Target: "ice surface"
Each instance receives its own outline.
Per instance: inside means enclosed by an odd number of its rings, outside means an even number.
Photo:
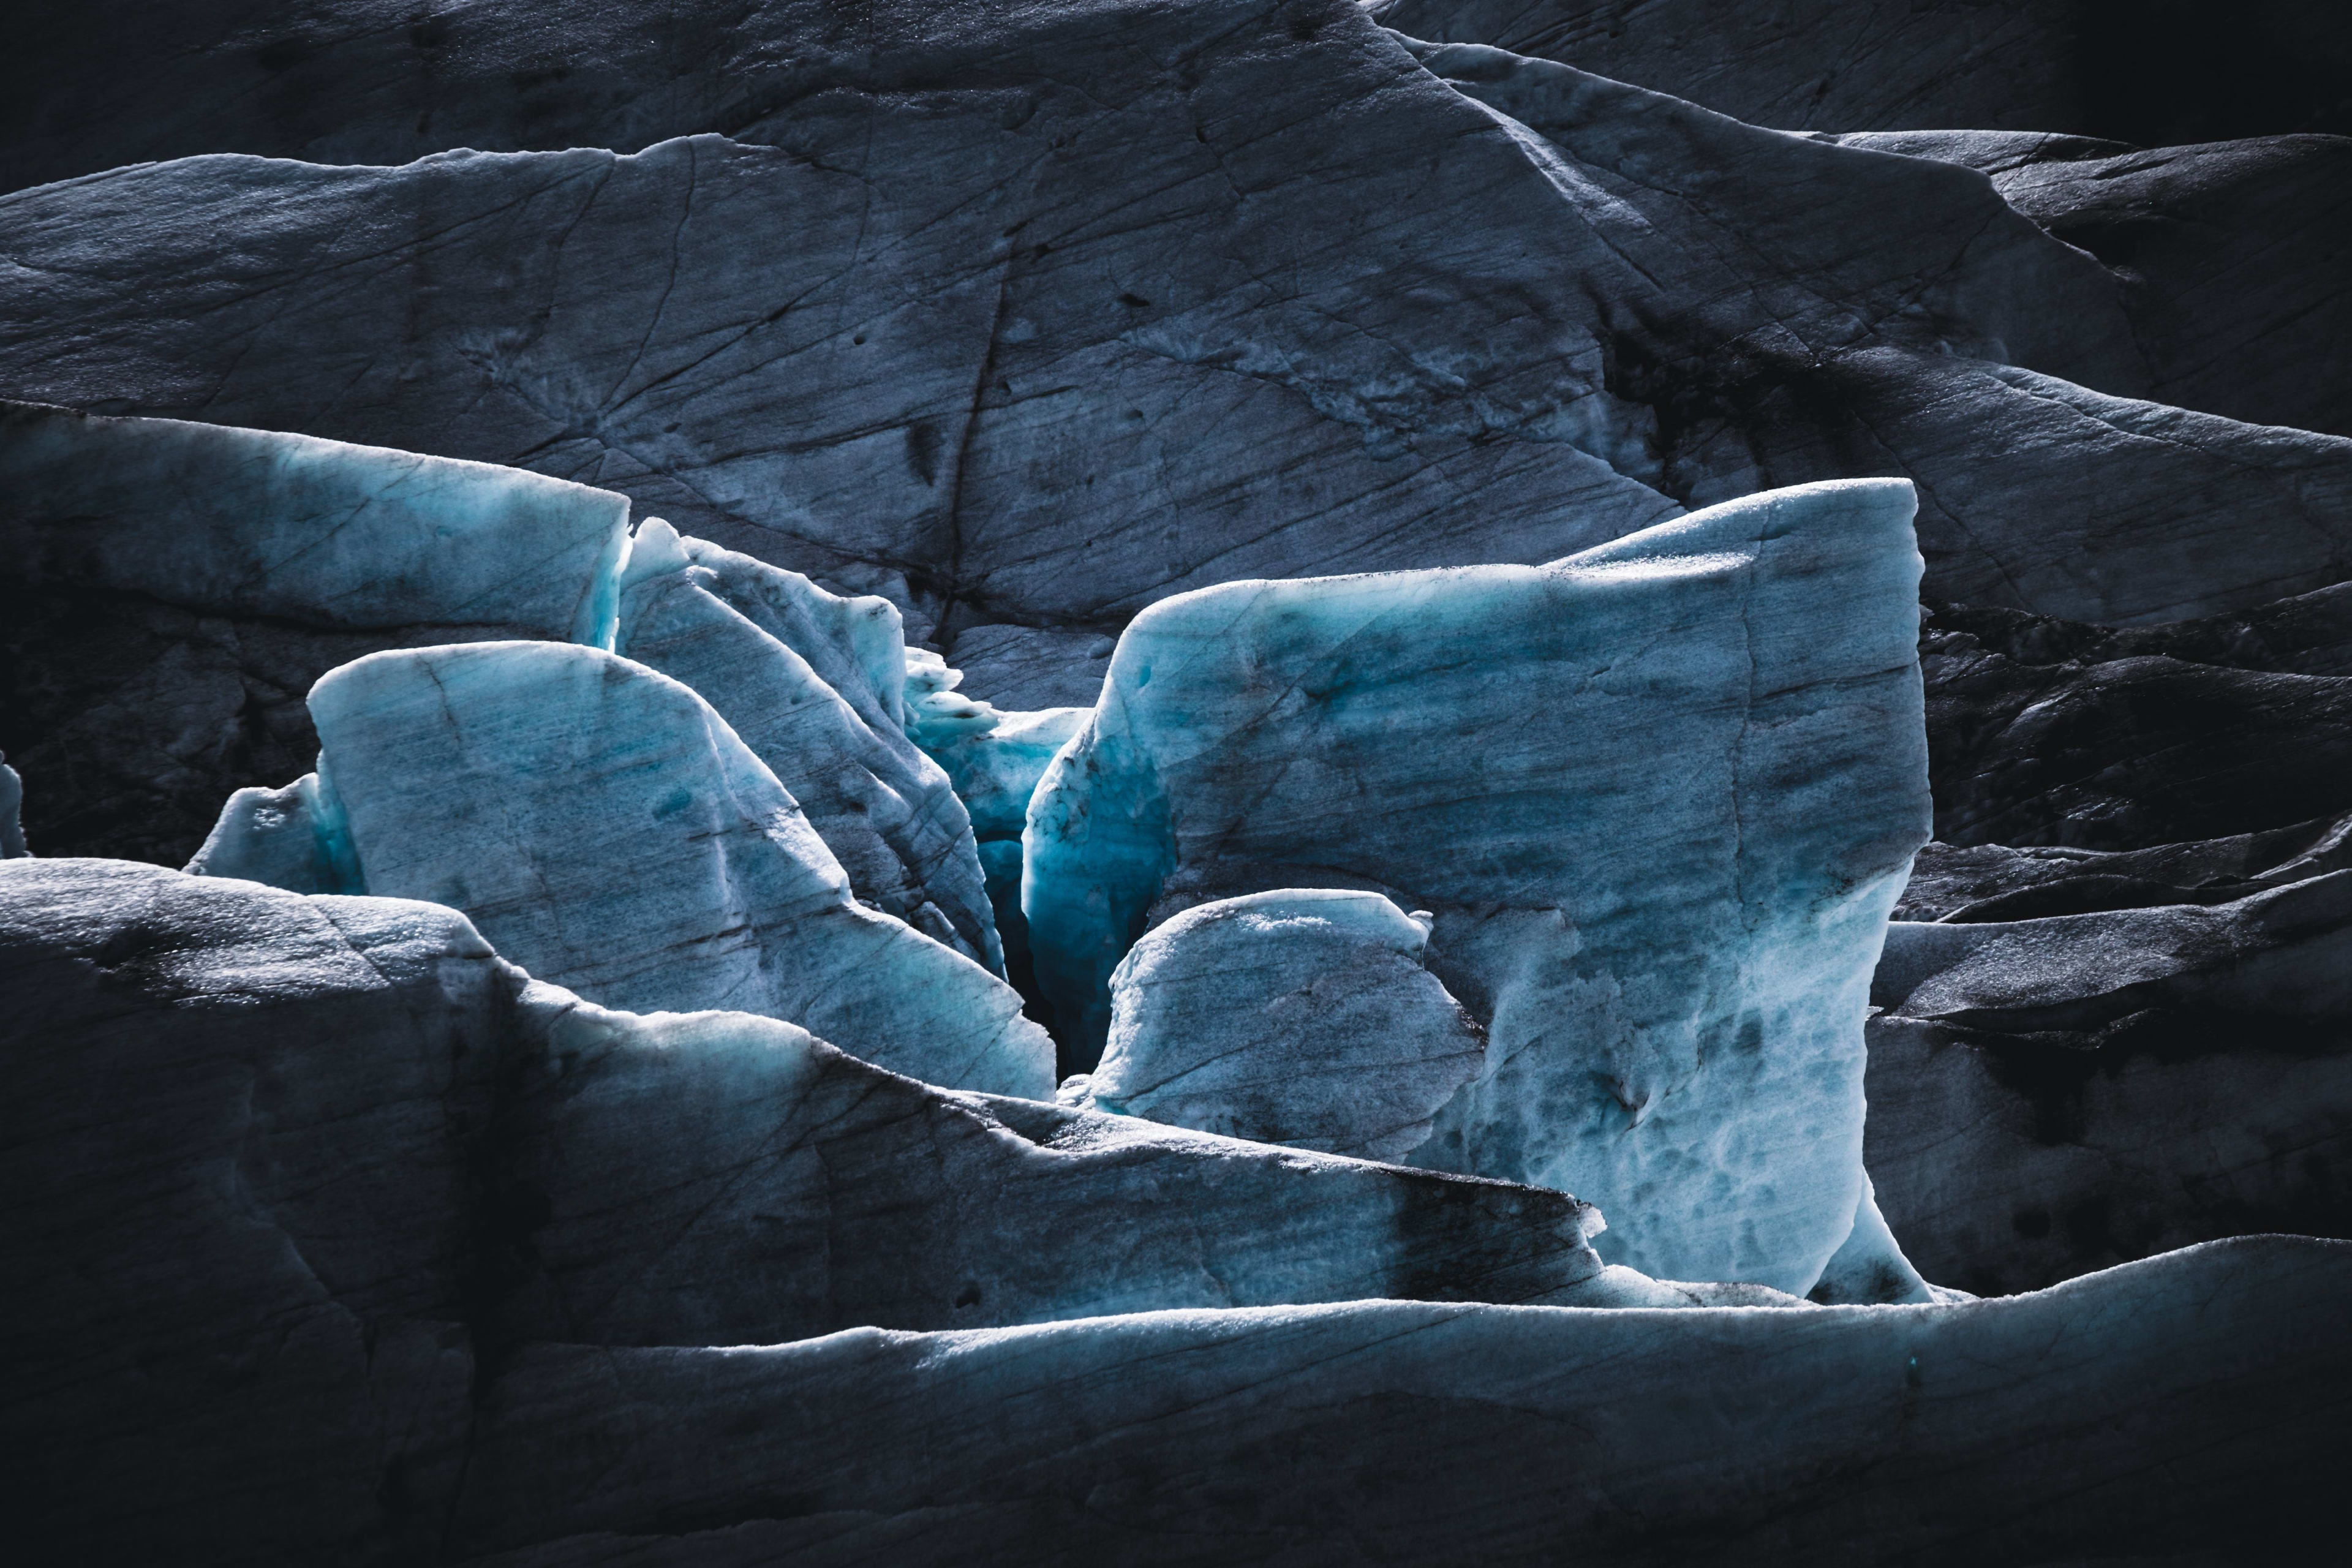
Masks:
[[[1003,960],[969,821],[944,772],[911,742],[904,726],[906,675],[898,611],[881,597],[837,597],[798,575],[677,533],[658,518],[639,525],[624,579],[618,651],[688,686],[709,702],[785,787],[846,872],[854,895],[1001,973]]]
[[[1076,705],[1090,706],[1099,695],[1103,676],[1117,639],[1098,632],[993,624],[967,627],[956,636],[945,652],[964,675],[961,689],[1006,710],[1035,710]]]
[[[1086,1105],[1228,1135],[1385,1160],[1399,1160],[1429,1137],[1432,1115],[1483,1065],[1485,1040],[1477,1026],[1423,964],[1429,928],[1376,893],[1297,888],[1216,901],[1187,910],[1144,936],[1111,977],[1112,1017],[1107,1051],[1085,1084]]]
[[[1909,484],[1861,479],[1792,489],[1728,503],[1542,568],[1491,567],[1223,586],[1162,602],[1138,617],[1114,656],[1101,704],[1038,786],[1026,829],[1024,897],[1039,980],[1072,1036],[1096,1043],[1108,1036],[1110,974],[1154,910],[1271,887],[1358,886],[1434,914],[1429,968],[1490,1030],[1486,1069],[1447,1105],[1414,1162],[1577,1190],[1611,1215],[1612,1255],[1652,1274],[1810,1289],[1850,1232],[1863,1190],[1863,1015],[1889,910],[1929,826]]]
[[[491,1283],[505,1333],[597,1345],[776,1342],[858,1327],[972,1329],[1125,1311],[1389,1298],[1688,1307],[1710,1298],[1604,1266],[1587,1243],[1601,1218],[1570,1194],[1229,1140],[1139,1121],[926,1086],[848,1056],[788,1022],[734,1012],[634,1014],[600,1008],[501,962],[464,913],[445,906],[383,898],[316,897],[122,862],[64,858],[0,868],[0,982],[38,1009],[0,1018],[0,1042],[49,1041],[33,1098],[101,1095],[62,1135],[91,1160],[156,1159],[202,1195],[193,1203],[85,1192],[76,1200],[179,1258],[191,1280],[238,1278],[238,1248],[220,1244],[264,1206],[296,1236],[331,1290],[365,1292],[404,1274],[408,1307],[444,1311],[457,1290],[447,1237],[475,1235],[492,1193],[447,1191],[497,1095],[495,1164],[509,1190],[530,1193],[528,1255]],[[248,1295],[227,1313],[267,1333],[272,1306]],[[110,1081],[134,1057],[151,1064],[134,1085]]]
[[[591,1343],[774,1342],[867,1324],[898,1329],[971,1328],[1153,1310],[1399,1297],[1593,1306],[1692,1307],[1706,1295],[1604,1266],[1588,1244],[1601,1217],[1569,1194],[1288,1150],[1010,1098],[940,1092],[845,1056],[794,1027],[738,1014],[634,1015],[591,1007],[563,991],[537,985],[523,998],[515,1052],[520,1102],[510,1126],[516,1174],[549,1201],[533,1251],[549,1281],[528,1309],[532,1337]]]
[[[2273,1237],[2196,1248],[2008,1302],[1754,1311],[1763,1292],[1679,1289],[1593,1263],[1575,1199],[915,1085],[761,1017],[614,1015],[521,976],[454,910],[392,899],[312,897],[116,861],[62,859],[0,865],[0,1047],[15,1074],[0,1112],[1,1228],[47,1369],[12,1406],[51,1513],[71,1517],[97,1559],[158,1561],[191,1539],[304,1563],[426,1522],[467,1562],[529,1548],[550,1563],[599,1561],[623,1531],[664,1560],[707,1561],[714,1531],[756,1557],[835,1556],[845,1528],[892,1563],[1030,1561],[1044,1540],[1101,1561],[1296,1561],[1300,1541],[1381,1539],[1416,1560],[1446,1561],[1465,1526],[1430,1509],[1433,1493],[1477,1499],[1474,1542],[1657,1554],[1663,1542],[1754,1542],[1760,1562],[1817,1561],[1819,1541],[1863,1542],[1908,1562],[1959,1517],[2005,1561],[2112,1555],[2160,1528],[2242,1545],[2259,1526],[2229,1508],[2325,1496],[2346,1371],[2347,1244]],[[1735,1310],[1618,1312],[1345,1297],[1464,1294],[1527,1301],[1551,1290],[1580,1306],[1717,1303]],[[1187,1309],[1004,1327],[1108,1300]],[[1342,1300],[1210,1310],[1273,1294]],[[252,1505],[222,1522],[225,1488]]]
[[[299,893],[355,894],[365,889],[345,826],[337,808],[320,799],[318,774],[310,773],[280,790],[251,785],[234,791],[209,837],[184,869],[190,874],[243,879]]]
[[[14,497],[6,534],[33,558],[18,563],[36,582],[46,576],[223,614],[281,616],[312,626],[369,628],[425,624],[485,626],[609,646],[613,633],[614,574],[626,546],[627,498],[517,468],[280,433],[164,419],[105,417],[34,405],[0,404],[0,490]]]
[[[1893,922],[1872,997],[1885,1009],[1871,1021],[1869,1161],[1882,1206],[1916,1262],[1936,1280],[1990,1294],[2032,1289],[2128,1258],[2224,1236],[2274,1230],[2327,1234],[2345,1228],[2348,1205],[2339,1177],[2352,1146],[2352,870],[2326,868],[2229,901],[2091,910],[2029,918]],[[2085,858],[2092,868],[2116,860],[2225,895],[2249,863],[2273,862],[2319,835],[2314,824],[2255,856],[2256,839]]]
[[[960,722],[945,733],[926,730],[929,752],[947,771],[955,791],[970,811],[988,895],[1005,958],[1006,973],[1024,987],[1034,983],[1024,918],[1020,906],[1023,857],[1021,844],[1029,800],[1050,761],[1092,712],[1089,709],[1060,708],[1024,712],[1000,712],[988,704],[972,701],[992,723]]]
[[[665,1564],[712,1561],[711,1531],[682,1538],[673,1514],[684,1495],[740,1561],[817,1560],[953,1565],[1064,1561],[1129,1563],[2225,1563],[2313,1561],[2294,1539],[2331,1539],[2336,1408],[2352,1350],[2341,1326],[2352,1243],[2263,1237],[2155,1258],[2020,1300],[1786,1312],[1613,1313],[1390,1302],[1148,1315],[950,1335],[842,1334],[792,1346],[667,1351],[535,1346],[520,1357],[471,1455],[483,1500],[462,1528],[499,1542],[544,1541],[532,1563],[610,1563],[613,1541],[668,1540]],[[780,1472],[815,1518],[776,1516]]]
[[[373,655],[330,673],[310,694],[321,742],[320,792],[348,835],[368,893],[431,900],[466,910],[502,952],[540,977],[632,1010],[734,1008],[793,1021],[893,1069],[948,1086],[1043,1096],[1052,1089],[1051,1042],[1019,1013],[1019,996],[977,963],[853,899],[849,879],[789,794],[711,707],[683,684],[628,659],[587,647],[545,643],[490,643]]]

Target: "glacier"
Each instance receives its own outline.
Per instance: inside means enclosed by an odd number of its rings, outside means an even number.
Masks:
[[[350,628],[453,622],[512,627],[608,647],[615,627],[614,572],[627,545],[628,502],[615,494],[508,467],[446,459],[291,434],[165,419],[101,417],[73,409],[0,404],[0,488],[26,499],[10,526],[11,547],[27,552],[29,570],[120,593],[257,616],[311,618]]]
[[[1704,1535],[1768,1509],[1775,1528],[1916,1546],[1964,1509],[1982,1539],[2047,1540],[2040,1514],[2089,1482],[2109,1500],[2069,1527],[2109,1546],[2157,1524],[2207,1532],[2216,1499],[2299,1495],[2329,1449],[2304,1388],[2338,1374],[2347,1244],[2276,1237],[2200,1247],[2011,1301],[1812,1308],[1760,1291],[1659,1285],[1591,1255],[1598,1215],[1569,1194],[1296,1151],[917,1083],[852,1058],[785,1022],[735,1013],[615,1013],[524,974],[449,907],[391,898],[309,895],[115,861],[22,858],[0,864],[0,969],[19,1005],[0,1020],[16,1089],[0,1108],[0,1173],[22,1198],[1,1227],[19,1293],[50,1318],[48,1375],[20,1387],[6,1417],[46,1433],[26,1478],[68,1500],[132,1491],[186,1519],[231,1489],[246,1548],[299,1559],[317,1542],[424,1531],[465,1562],[522,1550],[587,1553],[616,1532],[674,1530],[680,1497],[702,1510],[683,1551],[707,1550],[706,1528],[787,1557],[839,1532],[899,1561],[966,1561],[1034,1541],[1028,1520],[1157,1562],[1160,1529],[1242,1562],[1280,1556],[1299,1519],[1322,1531],[1379,1518],[1394,1541],[1438,1553],[1453,1525],[1411,1505],[1433,1467],[1461,1496],[1485,1498],[1499,1466],[1516,1534],[1550,1551],[1656,1539],[1625,1513],[1628,1497]],[[1415,1477],[1371,1500],[1321,1462],[1269,1463],[1335,1444]],[[94,1552],[146,1540],[144,1520],[119,1510],[83,1526]],[[1836,1472],[1861,1455],[1896,1474],[1860,1492]],[[1272,1535],[1253,1503],[1271,1484],[1286,1510]],[[776,1478],[808,1489],[780,1510]]]

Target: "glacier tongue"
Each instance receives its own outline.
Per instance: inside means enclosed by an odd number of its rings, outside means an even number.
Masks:
[[[688,686],[708,701],[782,783],[845,869],[855,895],[1001,974],[1003,959],[969,818],[944,772],[910,741],[903,725],[904,655],[898,611],[880,597],[839,598],[799,575],[676,533],[663,520],[640,525],[624,578],[618,651]]]
[[[1429,929],[1376,893],[1296,888],[1220,900],[1184,911],[1142,938],[1113,974],[1110,1038],[1101,1063],[1090,1077],[1064,1086],[1066,1100],[1083,1080],[1085,1105],[1234,1136],[1383,1160],[1400,1160],[1429,1137],[1432,1115],[1482,1066],[1485,1042],[1477,1026],[1422,964]]]
[[[347,832],[367,893],[435,900],[465,910],[502,951],[539,977],[630,1010],[734,1008],[793,1021],[884,1067],[947,1086],[1041,1097],[1052,1090],[1052,1044],[1021,1014],[1019,995],[977,963],[852,898],[849,878],[776,777],[694,690],[641,664],[592,648],[549,643],[487,643],[376,654],[329,673],[310,696],[321,742],[320,789],[334,826]]]
[[[1540,568],[1496,566],[1226,585],[1161,601],[1136,619],[1114,657],[1098,708],[1040,783],[1024,833],[1024,903],[1041,984],[1084,1056],[1107,1038],[1111,971],[1155,914],[1234,893],[1311,883],[1373,889],[1434,914],[1430,968],[1491,1030],[1485,1069],[1444,1108],[1414,1163],[1574,1189],[1612,1215],[1611,1255],[1654,1275],[1810,1289],[1853,1229],[1863,1193],[1863,1026],[1870,974],[1912,854],[1929,836],[1910,485],[1851,479],[1735,500]]]

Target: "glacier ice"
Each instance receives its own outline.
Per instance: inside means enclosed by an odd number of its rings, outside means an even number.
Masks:
[[[1374,892],[1290,888],[1190,908],[1141,938],[1113,973],[1109,1044],[1093,1073],[1063,1087],[1066,1100],[1081,1081],[1088,1107],[1235,1136],[1384,1160],[1401,1159],[1430,1135],[1432,1116],[1482,1067],[1486,1042],[1477,1026],[1423,964],[1430,928]]]
[[[982,840],[1018,839],[1025,827],[1028,805],[1053,756],[1081,729],[1092,710],[1085,708],[1057,708],[1027,711],[1000,712],[989,708],[986,726],[971,725],[943,736],[927,736],[926,745],[947,770],[957,793],[969,808],[974,831]]]
[[[235,788],[288,779],[311,766],[317,746],[302,698],[325,670],[377,649],[508,637],[609,641],[629,503],[625,496],[511,468],[286,433],[0,402],[0,740],[34,784],[25,822],[46,853],[185,862]]]
[[[0,754],[0,858],[22,858],[27,853],[21,823],[21,808],[23,797],[22,780],[14,768],[5,763],[5,754]]]
[[[1613,1256],[1654,1276],[1744,1279],[1802,1293],[1852,1232],[1863,1190],[1863,1016],[1888,913],[1928,826],[1910,485],[1895,479],[1802,486],[1727,503],[1541,568],[1496,566],[1226,585],[1161,601],[1136,619],[1113,658],[1100,704],[1039,783],[1024,836],[1024,901],[1039,982],[1068,1032],[1097,1050],[1108,1034],[1110,973],[1153,919],[1194,902],[1276,887],[1356,887],[1433,913],[1428,966],[1490,1031],[1485,1068],[1443,1109],[1415,1163],[1570,1188],[1611,1214]]]
[[[943,1085],[1039,1096],[1051,1092],[1051,1041],[1021,1014],[1019,995],[974,961],[855,900],[843,868],[774,776],[694,690],[642,665],[594,648],[551,643],[486,643],[375,654],[329,673],[310,696],[321,742],[320,784],[370,894],[432,900],[465,910],[501,950],[540,977],[631,1010],[736,1008],[793,1021],[883,1065]]]
[[[320,797],[319,775],[312,772],[280,788],[245,786],[235,791],[224,805],[214,828],[184,869],[191,874],[242,879],[299,893],[350,894],[364,891],[364,884],[339,806]]]
[[[2248,1521],[2208,1518],[2257,1486],[2318,1496],[2336,1456],[2351,1245],[2275,1237],[2200,1247],[2012,1300],[1758,1311],[1763,1292],[1679,1290],[1595,1259],[1576,1198],[914,1084],[765,1017],[609,1013],[519,973],[451,909],[387,898],[310,897],[114,860],[0,863],[0,1054],[13,1075],[0,1110],[0,1254],[42,1333],[40,1366],[7,1407],[47,1507],[72,1511],[89,1558],[151,1562],[170,1531],[297,1563],[425,1525],[452,1562],[609,1559],[615,1532],[652,1541],[656,1561],[839,1559],[845,1536],[877,1562],[1024,1562],[1048,1539],[1086,1561],[1296,1560],[1298,1539],[1360,1539],[1369,1521],[1412,1561],[1461,1561],[1461,1521],[1428,1504],[1433,1478],[1479,1507],[1475,1560],[1500,1538],[1569,1558],[1745,1539],[1862,1542],[1906,1562],[1960,1510],[1979,1542],[2047,1543],[2053,1510],[2105,1556],[2155,1507],[2242,1543]],[[1627,1312],[1581,1307],[1706,1303],[1717,1310]]]
[[[499,627],[522,634],[611,646],[617,567],[627,548],[627,498],[518,468],[282,433],[165,419],[103,416],[42,405],[0,402],[0,490],[18,498],[7,531],[31,574],[227,614],[287,617],[315,626],[378,628],[424,624]]]
[[[617,652],[693,688],[774,773],[842,866],[856,896],[1000,973],[1003,963],[969,819],[945,773],[908,739],[900,613],[884,598],[835,596],[801,576],[677,533],[654,518],[639,525],[623,576]]]
[[[987,891],[1005,960],[1005,973],[1024,987],[1034,987],[1025,921],[1020,907],[1023,857],[1021,844],[1029,801],[1052,758],[1079,729],[1091,710],[1076,707],[1003,713],[985,702],[964,699],[946,704],[933,700],[922,735],[923,745],[947,772],[955,791],[969,810]],[[947,668],[941,659],[937,675],[926,665],[922,674],[929,698],[961,696],[942,683]],[[939,710],[953,706],[952,716],[940,715]]]
[[[1905,1254],[1878,1207],[1873,1184],[1866,1174],[1850,1230],[1809,1293],[1811,1300],[1827,1304],[1912,1304],[1960,1298],[1963,1293],[1927,1284]]]
[[[854,1058],[791,1023],[737,1012],[631,1013],[604,1009],[505,963],[465,914],[442,905],[379,897],[313,896],[120,862],[61,858],[0,866],[0,979],[34,998],[37,1010],[0,1022],[11,1045],[37,1031],[53,1064],[151,1065],[139,1089],[71,1119],[72,1139],[102,1152],[119,1132],[142,1156],[194,1173],[195,1204],[134,1198],[110,1209],[155,1245],[188,1248],[195,1279],[238,1278],[236,1231],[259,1204],[288,1227],[332,1291],[360,1290],[403,1273],[411,1310],[457,1311],[468,1204],[533,1194],[512,1219],[528,1246],[488,1288],[507,1333],[597,1345],[768,1343],[858,1328],[969,1329],[1132,1311],[1388,1298],[1689,1308],[1716,1297],[1605,1266],[1587,1243],[1602,1220],[1571,1194],[1247,1142],[1018,1099],[943,1090]],[[21,1086],[37,1097],[112,1091],[68,1066]],[[489,1193],[466,1187],[468,1165],[495,1172]]]

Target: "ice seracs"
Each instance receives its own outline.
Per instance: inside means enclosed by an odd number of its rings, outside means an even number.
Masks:
[[[330,673],[312,691],[329,824],[347,839],[365,892],[439,901],[460,910],[531,973],[610,1005],[641,1010],[730,1007],[799,1023],[883,1065],[947,1086],[1043,1096],[1052,1088],[1052,1045],[1021,1013],[1018,994],[978,963],[855,899],[845,871],[775,776],[694,690],[638,663],[596,649],[551,643],[487,643],[374,655]]]
[[[1589,1195],[1612,1216],[1613,1254],[1650,1273],[1810,1289],[1852,1230],[1863,1193],[1863,1015],[1888,910],[1929,827],[1909,484],[1862,479],[1797,488],[1730,502],[1552,564],[1229,584],[1161,602],[1137,619],[1113,658],[1100,705],[1049,768],[1029,809],[1024,898],[1039,978],[1069,1037],[1098,1049],[1109,1032],[1111,973],[1153,919],[1216,897],[1315,884],[1374,891],[1433,917],[1428,967],[1489,1031],[1484,1068],[1440,1112],[1414,1163],[1561,1186]]]

